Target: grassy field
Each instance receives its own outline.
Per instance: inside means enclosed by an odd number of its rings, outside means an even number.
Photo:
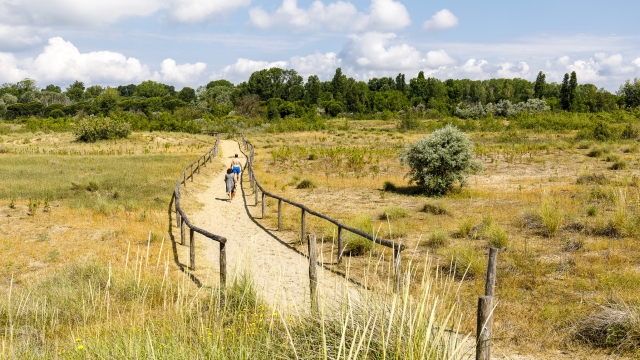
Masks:
[[[184,270],[177,257],[187,249],[171,242],[168,212],[171,193],[182,168],[212,146],[214,139],[208,136],[170,133],[134,133],[129,139],[88,144],[75,142],[69,133],[50,133],[5,132],[0,137],[0,237],[0,292],[1,358],[40,359],[132,358],[171,359],[181,358],[244,359],[334,358],[457,359],[469,355],[469,342],[456,332],[462,308],[455,306],[457,280],[451,277],[426,273],[414,279],[413,298],[401,293],[394,297],[367,295],[359,306],[348,303],[339,309],[322,303],[319,316],[309,316],[294,309],[268,309],[253,290],[249,278],[237,278],[222,294],[215,284],[198,287],[190,276],[214,280],[216,275],[200,271],[192,275]],[[185,192],[185,208],[191,211],[199,206],[193,195],[219,167],[209,166]]]
[[[462,281],[458,302],[462,309],[475,309],[477,298],[483,291],[487,253],[490,246],[501,248],[498,269],[497,295],[499,302],[495,315],[494,334],[498,343],[531,353],[547,352],[551,349],[592,352],[598,347],[617,354],[640,356],[640,243],[640,159],[637,139],[602,142],[584,139],[584,131],[538,132],[508,129],[504,124],[495,127],[505,130],[469,132],[485,170],[471,176],[468,187],[441,198],[429,198],[422,195],[403,178],[407,170],[400,166],[397,153],[408,144],[424,136],[426,132],[398,133],[394,121],[355,121],[328,131],[247,136],[256,145],[256,172],[261,184],[271,191],[368,232],[399,241],[408,247],[403,256],[418,268],[426,266],[452,274]],[[389,251],[349,235],[347,243],[349,274],[375,287],[387,286],[391,267]],[[335,262],[336,229],[320,219],[308,217],[308,229],[324,239],[322,255],[327,263]],[[284,231],[277,234],[294,244],[299,234],[300,211],[284,204]],[[276,229],[277,202],[272,199],[267,201],[267,217],[262,222],[269,229]],[[466,311],[462,330],[472,331],[475,327],[474,311]],[[429,265],[423,262],[428,255],[435,259]],[[344,266],[328,265],[346,273]],[[427,121],[425,128],[433,128],[435,124]]]

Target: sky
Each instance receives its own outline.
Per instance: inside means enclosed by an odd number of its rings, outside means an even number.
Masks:
[[[548,82],[560,82],[566,72],[576,71],[579,83],[591,83],[615,92],[626,79],[640,78],[640,22],[635,18],[640,11],[640,2],[636,0],[548,0],[526,1],[500,0],[484,1],[462,0],[58,0],[0,0],[0,84],[32,77],[41,86],[53,83],[64,88],[77,79],[91,85],[114,86],[151,80],[173,85],[178,89],[186,86],[195,87],[222,78],[238,83],[247,80],[252,72],[270,67],[293,68],[306,78],[316,74],[323,80],[330,80],[339,66],[347,76],[361,80],[404,73],[408,81],[422,71],[428,76],[459,79],[520,78],[534,80],[540,70],[546,74]]]

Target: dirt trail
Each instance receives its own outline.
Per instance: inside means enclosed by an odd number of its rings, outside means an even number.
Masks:
[[[306,311],[310,308],[308,259],[283,245],[260,228],[249,216],[245,208],[245,198],[249,207],[254,205],[254,195],[247,182],[244,183],[245,197],[239,188],[237,195],[230,203],[225,193],[224,180],[225,170],[215,175],[204,192],[198,194],[198,200],[205,205],[197,212],[190,216],[190,220],[198,226],[228,239],[227,247],[228,284],[235,275],[249,274],[259,295],[272,306],[284,309],[294,306],[299,311]],[[347,288],[351,298],[358,298],[358,289],[343,278],[326,270],[321,267],[317,267],[320,302],[345,299],[344,292]],[[217,272],[219,264],[219,248],[217,243],[199,238],[197,245],[198,252],[197,256],[198,266],[205,266]],[[240,151],[238,142],[222,139],[220,146],[221,160],[228,168],[232,156],[237,153],[244,165],[246,160]]]

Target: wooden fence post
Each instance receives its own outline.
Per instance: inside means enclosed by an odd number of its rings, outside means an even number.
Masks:
[[[337,263],[340,264],[341,264],[343,253],[343,243],[342,232],[343,230],[341,226],[338,226],[338,231],[337,235],[338,239],[337,258]]]
[[[190,262],[189,269],[191,270],[195,270],[195,237],[194,230],[190,228]]]
[[[312,312],[317,312],[318,308],[317,279],[317,253],[316,255],[317,249],[316,238],[315,234],[309,234],[308,238],[309,270],[310,288],[311,308]]]
[[[225,241],[220,241],[220,286],[223,290],[226,286],[226,238]]]
[[[185,222],[184,218],[181,217],[180,230],[181,241],[181,245],[185,245],[185,228],[184,224]]]
[[[277,230],[280,231],[282,227],[282,200],[280,199],[278,199],[278,226]]]
[[[402,286],[401,260],[401,252],[399,249],[395,248],[393,249],[394,261],[394,270],[395,274],[394,279],[394,288],[396,292],[396,293],[400,293]]]
[[[183,172],[183,186],[187,187],[186,186],[186,178],[187,178],[186,174],[186,170],[184,171]]]
[[[200,158],[198,158],[197,163],[197,173],[200,174]]]
[[[255,205],[257,208],[258,200],[258,188],[257,183],[258,182],[254,181],[254,191],[255,201]]]
[[[478,300],[477,329],[476,359],[477,360],[490,360],[491,356],[491,343],[492,321],[492,309],[493,297],[489,296],[481,296]]]
[[[266,196],[264,192],[263,190],[261,199],[262,215],[262,219],[266,218],[265,217],[265,204]]]
[[[192,182],[194,181],[194,177],[193,164],[191,164],[190,169],[191,176],[191,180]]]
[[[304,243],[304,241],[306,234],[306,212],[304,208],[302,208],[301,211],[301,243]]]
[[[496,270],[497,266],[497,262],[498,248],[490,248],[488,266],[487,270],[487,274],[485,288],[485,296],[494,296],[495,294]]]

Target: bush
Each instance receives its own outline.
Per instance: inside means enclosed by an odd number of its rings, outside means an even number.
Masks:
[[[373,249],[374,243],[371,241],[353,233],[346,231],[344,237],[343,237],[345,245],[343,254],[350,256],[356,256],[363,255]],[[370,216],[362,215],[348,222],[347,225],[366,233],[372,234],[373,228],[373,223]]]
[[[435,215],[444,215],[448,214],[448,212],[445,207],[440,204],[436,204],[426,203],[421,210],[423,212],[429,213]]]
[[[458,278],[462,278],[465,277],[469,279],[473,278],[482,274],[484,269],[483,260],[472,247],[464,246],[458,246],[447,250],[445,255],[451,262],[445,267],[454,275]]]
[[[395,191],[397,189],[394,183],[390,181],[386,181],[383,183],[382,190],[387,192],[391,191]]]
[[[602,141],[606,141],[610,140],[614,138],[614,133],[610,126],[606,123],[602,121],[601,121],[596,124],[596,125],[593,131],[593,137],[595,140]]]
[[[403,208],[399,207],[387,207],[380,216],[380,220],[396,220],[407,217],[409,215],[409,211]]]
[[[492,226],[485,230],[487,236],[489,241],[489,246],[492,247],[501,249],[507,247],[509,243],[509,238],[504,229],[496,225],[492,225]]]
[[[456,182],[462,187],[466,184],[466,179],[471,171],[482,168],[480,164],[476,159],[473,150],[473,144],[465,134],[455,127],[448,125],[443,128],[435,131],[429,136],[423,138],[405,149],[400,158],[403,165],[408,165],[410,169],[406,176],[410,178],[411,182],[416,182],[426,192],[433,195],[441,195],[450,191]]]
[[[298,189],[312,189],[317,187],[317,185],[315,181],[310,179],[304,179],[295,187]]]
[[[627,168],[627,164],[625,161],[619,160],[610,166],[611,171],[612,170],[623,170]]]
[[[74,127],[73,132],[77,137],[77,141],[90,142],[94,142],[98,140],[103,140],[123,138],[127,138],[131,132],[130,125],[126,123],[114,121],[109,118],[96,118],[92,119],[86,119],[82,120]]]
[[[439,230],[435,230],[430,234],[426,243],[427,246],[433,248],[439,248],[446,247],[449,243],[449,237],[446,231],[445,231],[441,229],[437,229]]]

